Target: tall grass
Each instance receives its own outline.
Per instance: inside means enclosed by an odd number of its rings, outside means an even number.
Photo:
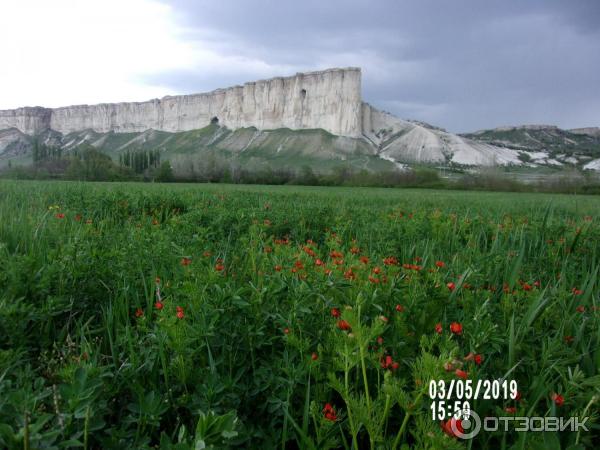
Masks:
[[[597,417],[588,422],[590,433],[482,433],[469,443],[447,435],[431,414],[427,390],[429,379],[456,380],[456,368],[465,371],[471,379],[517,379],[521,400],[476,400],[470,405],[481,415],[524,415],[596,416],[600,384],[598,257],[600,203],[591,196],[378,189],[212,185],[159,185],[0,181],[0,447],[7,448],[272,448],[542,448],[592,448],[598,432]],[[449,330],[452,321],[463,325],[460,335]]]

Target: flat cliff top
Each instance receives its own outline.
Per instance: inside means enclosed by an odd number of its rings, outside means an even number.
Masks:
[[[87,104],[70,105],[53,108],[48,108],[40,106],[27,106],[14,109],[0,110],[0,114],[14,111],[33,110],[38,110],[35,112],[41,112],[45,110],[59,110],[67,108],[84,108],[92,106],[105,106],[131,104],[142,104],[154,102],[159,103],[164,100],[193,96],[208,96],[220,93],[232,89],[239,89],[244,87],[241,84],[228,87],[215,89],[211,91],[198,93],[169,95],[159,98],[151,99],[143,101],[117,102],[105,102],[91,105]],[[243,85],[250,85],[267,83],[276,80],[285,80],[303,77],[312,77],[332,73],[359,72],[362,70],[358,67],[346,67],[344,68],[330,68],[317,71],[303,72],[299,72],[294,75],[288,76],[281,76],[247,82]]]

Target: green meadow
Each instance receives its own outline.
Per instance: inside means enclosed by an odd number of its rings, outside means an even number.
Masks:
[[[593,196],[396,189],[198,184],[85,183],[0,180],[0,449],[201,449],[244,448],[267,449],[583,449],[598,446],[600,383],[600,292],[598,276],[600,256],[600,200]],[[455,401],[482,416],[590,417],[587,430],[554,432],[483,431],[471,440],[460,439],[451,427]],[[462,383],[501,379],[516,381],[516,391],[491,398],[451,398],[452,411],[444,417],[430,398],[430,380]]]

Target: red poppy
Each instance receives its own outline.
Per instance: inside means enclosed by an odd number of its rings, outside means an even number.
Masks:
[[[372,272],[375,274],[379,274],[381,273],[381,269],[380,267],[377,267],[373,268]]]
[[[76,214],[78,215],[75,215],[74,220],[79,222],[80,220],[81,222],[82,216],[80,214]]]
[[[441,261],[436,261],[435,264],[438,268],[442,268],[445,267],[445,263]]]
[[[402,305],[398,304],[395,307],[396,311],[399,312],[403,312],[405,308]]]
[[[324,418],[329,421],[334,422],[338,419],[335,411],[331,404],[327,403],[326,403],[323,410]]]
[[[356,279],[356,274],[351,270],[353,269],[350,269],[345,272],[344,273],[344,278],[350,280],[352,280]]]
[[[284,334],[287,334],[285,335],[289,334],[290,331],[289,328],[287,328],[287,327],[283,329]]]
[[[391,256],[384,259],[383,262],[386,265],[397,265],[398,263],[397,259],[395,257]]]
[[[213,254],[209,251],[205,251],[204,253],[203,251],[203,256],[205,257],[209,257]]]
[[[280,265],[276,265],[274,268],[274,270],[278,272],[282,270],[282,266]]]
[[[164,306],[162,302],[158,301],[155,304],[156,309],[161,310],[162,310]]]
[[[382,322],[387,323],[389,320],[386,316],[382,315],[380,315],[379,318]]]
[[[185,317],[184,313],[183,308],[182,308],[178,306],[176,315],[178,319],[183,319]]]
[[[187,266],[191,264],[192,260],[190,258],[184,257],[183,257],[180,262],[182,266]]]
[[[352,247],[350,250],[351,253],[354,254],[358,254],[360,251],[361,250],[357,247]]]
[[[331,315],[336,318],[339,318],[341,315],[340,310],[337,308],[332,308],[331,311]]]
[[[441,422],[441,427],[444,432],[448,435],[452,437],[457,437],[459,433],[464,433],[464,429],[462,425],[462,420],[453,417],[445,422]],[[452,429],[456,429],[456,432]]]
[[[135,316],[138,317],[138,318],[143,316],[143,314],[144,314],[142,309],[141,308],[137,308],[136,313],[135,311]]]
[[[580,295],[584,292],[583,291],[576,288],[573,288],[572,291],[573,294],[576,295]]]
[[[55,213],[55,217],[58,219],[64,219],[65,215],[66,214],[61,213],[57,213],[56,215]]]
[[[522,286],[523,290],[528,291],[532,290],[532,286],[527,283],[523,283]]]
[[[331,251],[330,253],[330,257],[334,259],[342,258],[343,256],[343,254],[341,252],[337,251]]]
[[[384,341],[383,337],[379,336],[377,339],[378,344],[381,345],[382,345]]]
[[[399,367],[399,363],[397,362],[393,362],[391,368],[394,371],[398,369]]]
[[[369,262],[369,258],[365,256],[360,256],[359,260],[364,264],[368,264]]]
[[[272,253],[273,249],[271,248],[273,247],[267,246],[264,248],[264,252],[268,254],[268,253]]]
[[[483,360],[483,356],[479,354],[477,354],[474,356],[474,360],[475,364],[480,365],[481,365]]]
[[[369,276],[368,279],[371,283],[376,284],[377,284],[381,281],[377,278]]]
[[[381,358],[380,364],[383,369],[391,368],[393,361],[392,357],[389,355],[386,356]]]
[[[586,309],[585,306],[581,305],[576,308],[576,310],[577,312],[584,313]]]
[[[337,327],[342,330],[347,331],[345,330],[350,330],[351,328],[350,324],[346,321],[342,319],[337,322]]]
[[[555,393],[554,392],[551,396],[551,398],[557,406],[561,407],[564,403],[564,398],[562,395]]]
[[[463,330],[463,328],[461,324],[457,322],[452,322],[450,325],[450,331],[454,334],[461,335]]]
[[[442,329],[442,325],[441,323],[437,323],[435,326],[435,329],[436,333],[441,334],[442,334],[443,328]]]
[[[225,267],[223,267],[225,266],[219,263],[215,265],[215,270],[218,271],[223,271]]]
[[[455,371],[455,375],[460,378],[465,379],[469,378],[468,377],[468,373],[460,369],[456,369]]]
[[[454,282],[448,282],[450,283],[446,283],[448,284],[446,285],[449,290],[452,291],[454,290],[456,286]]]
[[[318,360],[318,354],[315,352],[313,352],[311,356],[311,359],[314,361]]]
[[[324,264],[322,260],[318,259],[315,260],[315,265],[319,266],[323,266]]]

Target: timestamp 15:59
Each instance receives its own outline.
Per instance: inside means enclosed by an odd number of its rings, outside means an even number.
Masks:
[[[469,402],[459,400],[454,402],[442,400],[433,400],[430,407],[432,414],[432,420],[445,420],[452,417],[459,419],[467,419],[471,410]]]

